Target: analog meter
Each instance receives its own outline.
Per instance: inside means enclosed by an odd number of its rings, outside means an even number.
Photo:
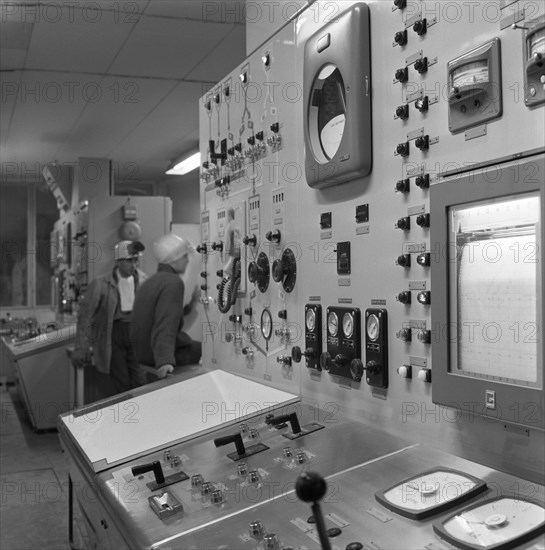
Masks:
[[[463,502],[486,490],[487,486],[485,482],[468,474],[445,468],[438,468],[417,475],[404,480],[385,490],[377,492],[375,496],[378,501],[387,508],[405,517],[418,520],[434,515]]]
[[[523,37],[523,48],[524,70],[525,84],[524,89],[526,106],[531,107],[536,106],[545,102],[545,91],[544,87],[545,73],[545,16],[541,16],[539,19],[526,23],[530,26]]]
[[[378,338],[380,331],[380,325],[378,317],[374,313],[368,316],[366,325],[367,335],[370,340],[374,341]]]
[[[449,129],[451,133],[456,133],[462,130],[479,125],[501,116],[502,110],[501,66],[500,53],[500,40],[496,38],[448,62],[448,79],[449,93],[448,97],[449,109]]]
[[[314,188],[323,188],[368,175],[371,171],[372,159],[371,126],[370,37],[369,8],[366,3],[356,3],[308,39],[305,45],[304,72],[303,78],[304,92],[304,111],[305,167],[307,183]]]
[[[305,319],[306,317],[306,329],[312,332],[315,329],[316,325],[316,313],[314,309],[307,309]]]
[[[348,312],[344,314],[343,319],[343,331],[346,338],[351,338],[353,334],[354,330],[354,318],[352,312]]]
[[[338,329],[338,317],[336,313],[331,311],[328,315],[327,320],[327,324],[328,334],[333,337],[337,335]]]
[[[516,496],[517,498],[502,496],[474,504],[441,522],[434,524],[434,530],[439,536],[458,548],[466,550],[506,550],[517,547],[523,543],[532,539],[545,532],[545,510],[542,504]]]
[[[262,312],[260,326],[262,335],[266,341],[270,340],[272,335],[273,327],[273,322],[271,313],[269,309],[265,308]]]

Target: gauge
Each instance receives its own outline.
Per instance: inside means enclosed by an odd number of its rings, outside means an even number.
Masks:
[[[507,497],[498,497],[475,504],[459,512],[440,523],[434,524],[434,529],[439,536],[457,547],[464,549],[471,549],[508,550],[536,537],[545,531],[545,509],[541,504],[519,497],[515,498]]]
[[[306,326],[307,330],[311,332],[315,330],[316,322],[316,314],[314,310],[309,308],[306,312]]]
[[[479,83],[487,83],[489,79],[488,61],[485,59],[467,63],[454,69],[451,74],[452,86],[458,88],[465,86],[473,85]]]
[[[400,482],[386,490],[377,492],[375,496],[378,501],[387,508],[403,516],[413,519],[422,519],[441,512],[450,507],[465,501],[486,490],[487,486],[485,482],[468,474],[445,468],[440,468],[425,472]]]
[[[532,57],[537,54],[545,55],[545,27],[544,27],[531,34],[528,38],[529,53],[528,57]]]
[[[263,336],[267,341],[271,338],[272,334],[273,325],[272,316],[269,309],[264,309],[261,316],[261,332]]]
[[[338,331],[338,317],[336,313],[332,312],[331,311],[328,315],[328,320],[327,325],[328,331],[331,336],[336,336],[336,335]]]
[[[354,318],[352,314],[350,313],[345,313],[343,317],[343,330],[344,334],[347,338],[351,338],[352,335],[354,330]]]
[[[369,338],[374,341],[379,337],[380,329],[380,323],[378,318],[374,313],[368,316],[366,327],[367,327],[367,333]]]

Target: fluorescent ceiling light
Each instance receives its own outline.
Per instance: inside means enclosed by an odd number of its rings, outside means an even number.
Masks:
[[[201,158],[200,152],[198,152],[193,154],[181,161],[174,165],[173,167],[166,171],[166,175],[182,175],[190,172],[200,166],[200,162]]]

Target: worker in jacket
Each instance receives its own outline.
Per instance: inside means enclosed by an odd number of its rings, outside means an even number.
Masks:
[[[160,238],[153,246],[153,253],[158,263],[158,270],[138,290],[131,318],[131,336],[139,362],[155,368],[159,378],[163,378],[174,371],[174,367],[199,363],[201,356],[201,343],[193,340],[187,333],[183,332],[184,316],[192,310],[198,302],[199,292],[197,288],[192,292],[190,302],[184,307],[185,286],[181,276],[185,273],[194,250],[189,241],[171,233]]]
[[[99,374],[89,376],[99,385],[98,398],[104,398],[139,386],[145,383],[145,376],[135,356],[130,337],[129,327],[136,291],[140,285],[147,277],[136,265],[145,246],[137,241],[122,241],[114,246],[114,257],[115,263],[110,273],[91,281],[79,307],[75,346],[72,361],[77,366],[87,368],[92,364]]]

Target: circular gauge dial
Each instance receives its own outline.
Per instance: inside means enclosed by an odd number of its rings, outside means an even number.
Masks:
[[[271,313],[269,309],[264,309],[261,315],[261,322],[260,324],[261,332],[265,340],[269,340],[272,336],[273,324],[272,317]]]
[[[306,313],[306,327],[308,331],[314,331],[316,324],[316,315],[314,310],[312,309],[308,309]]]
[[[343,331],[345,335],[347,338],[351,338],[353,334],[354,330],[354,318],[352,314],[350,313],[345,313],[343,317]]]
[[[545,531],[545,509],[538,503],[520,498],[499,497],[476,504],[461,511],[439,524],[434,525],[434,529],[439,536],[447,540],[457,547],[475,549],[505,549],[517,547],[524,542],[530,540]]]
[[[435,514],[470,498],[486,489],[486,483],[479,479],[468,474],[444,468],[432,470],[407,479],[383,491],[376,493],[376,499],[386,507],[406,517],[413,519],[421,519]]]
[[[330,312],[328,316],[328,320],[327,325],[328,331],[331,336],[336,336],[338,331],[338,317],[336,313],[332,312]]]
[[[367,320],[366,327],[368,336],[371,340],[375,341],[379,337],[380,331],[380,322],[378,318],[375,314],[370,314]]]

